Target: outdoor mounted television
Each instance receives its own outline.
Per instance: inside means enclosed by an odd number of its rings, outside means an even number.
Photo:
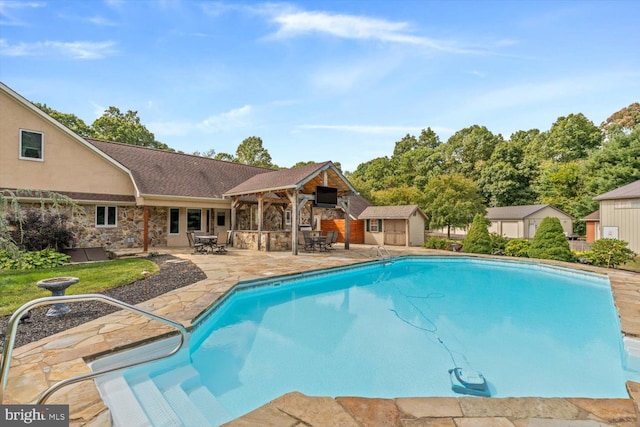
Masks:
[[[320,186],[317,186],[316,189],[314,206],[324,208],[335,208],[337,204],[337,188]]]

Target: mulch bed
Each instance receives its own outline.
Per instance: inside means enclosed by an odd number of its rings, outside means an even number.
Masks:
[[[206,275],[192,262],[179,259],[170,255],[159,255],[159,256],[147,258],[160,266],[160,271],[153,275],[133,283],[108,290],[100,293],[130,304],[135,305],[175,289],[183,287],[205,279]],[[66,304],[71,308],[71,312],[57,317],[49,317],[45,315],[50,306],[46,306],[30,310],[30,318],[24,323],[18,325],[14,347],[18,347],[79,325],[119,310],[118,308],[100,301],[83,301]],[[0,352],[4,346],[5,336],[10,316],[0,316]]]

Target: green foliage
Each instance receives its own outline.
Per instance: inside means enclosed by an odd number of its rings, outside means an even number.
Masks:
[[[635,258],[635,253],[627,247],[629,243],[616,239],[604,238],[595,241],[592,245],[590,251],[585,253],[584,257],[590,260],[594,265],[603,266],[610,268],[614,268],[621,264],[631,261]]]
[[[92,136],[92,130],[84,121],[73,114],[61,113],[47,106],[46,104],[34,103],[34,105],[78,135],[85,137],[88,137]]]
[[[488,254],[492,253],[491,242],[491,238],[488,231],[487,221],[482,214],[476,214],[469,230],[463,241],[463,251],[469,253],[473,253]]]
[[[467,227],[476,214],[484,215],[486,211],[477,186],[474,182],[458,174],[452,175],[443,175],[429,181],[424,192],[425,203],[424,210],[430,220],[429,227],[432,231],[441,227],[448,227],[448,238],[450,238],[450,227]]]
[[[386,190],[373,191],[370,195],[370,201],[375,205],[385,206],[402,205],[424,205],[423,194],[417,188],[404,185],[400,187],[396,187]]]
[[[531,244],[528,240],[516,238],[517,239],[512,239],[508,241],[505,245],[504,251],[506,256],[524,257],[528,257],[528,254]]]
[[[0,269],[43,269],[57,267],[65,264],[69,262],[70,257],[65,254],[54,251],[56,250],[46,249],[48,250],[19,252],[18,254],[11,253],[5,250],[0,250]]]
[[[491,254],[504,254],[506,244],[508,240],[504,237],[494,232],[489,235],[490,238]]]
[[[496,135],[492,133],[484,126],[473,125],[473,126],[460,130],[450,137],[444,147],[445,157],[445,170],[451,173],[459,173],[468,178],[477,182],[479,178],[482,169],[491,156],[495,147],[504,140],[500,134]]]
[[[445,238],[435,237],[432,236],[427,239],[423,245],[423,247],[427,248],[428,249],[434,249],[445,250],[449,249],[450,242],[449,240]]]
[[[640,124],[640,102],[635,102],[613,114],[605,121],[599,127],[609,135],[611,135],[620,132],[626,132],[630,131]]]
[[[602,143],[603,139],[603,135],[600,129],[596,126],[582,114],[570,114],[566,117],[559,117],[546,136],[545,152],[547,159],[559,162],[570,162],[586,158],[590,150],[598,148]]]
[[[93,134],[96,138],[124,143],[134,145],[156,148],[173,151],[167,145],[155,140],[155,135],[146,128],[141,122],[136,111],[129,110],[124,114],[117,107],[110,106],[104,113],[104,114],[93,122],[92,129]]]
[[[571,262],[575,261],[574,255],[571,251],[559,219],[555,217],[546,217],[541,222],[537,230],[528,253],[530,258],[548,259]]]
[[[263,146],[263,142],[261,138],[252,135],[251,137],[245,138],[237,148],[235,162],[249,165],[258,166],[269,168],[273,168],[272,158],[268,152]]]

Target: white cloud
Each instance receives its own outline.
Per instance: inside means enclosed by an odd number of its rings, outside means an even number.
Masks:
[[[253,107],[249,105],[245,106],[215,115],[210,116],[200,122],[180,121],[174,121],[152,122],[148,124],[148,128],[157,135],[164,136],[184,136],[195,130],[207,133],[215,133],[229,131],[246,127],[250,125]]]
[[[115,43],[111,41],[101,42],[95,42],[79,41],[71,42],[49,41],[29,43],[19,43],[11,45],[4,39],[0,39],[0,55],[13,56],[39,56],[60,55],[76,59],[100,59],[115,53],[114,47]]]
[[[42,2],[32,1],[31,2],[23,1],[0,1],[0,25],[15,25],[13,26],[27,25],[27,23],[15,16],[12,12],[20,9],[35,8],[43,7],[46,5]]]
[[[221,131],[225,131],[246,126],[252,113],[252,108],[249,104],[245,106],[216,115],[211,116],[196,125],[198,128],[204,131],[213,133]]]

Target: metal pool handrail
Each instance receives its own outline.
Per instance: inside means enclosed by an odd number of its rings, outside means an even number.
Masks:
[[[4,394],[7,384],[12,354],[18,322],[23,314],[33,308],[54,303],[96,300],[142,315],[174,327],[180,334],[180,341],[174,349],[167,354],[134,362],[81,375],[60,381],[48,388],[40,397],[36,404],[42,404],[56,391],[64,386],[109,373],[141,364],[165,358],[173,355],[179,351],[188,339],[187,331],[183,325],[172,320],[107,296],[99,294],[77,295],[49,297],[40,298],[29,302],[20,307],[10,318],[7,328],[1,362],[0,377],[0,405],[4,400]]]

